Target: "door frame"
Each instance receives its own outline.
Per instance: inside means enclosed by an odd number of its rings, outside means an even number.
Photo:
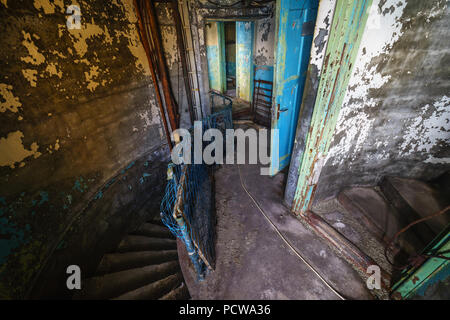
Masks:
[[[221,76],[220,78],[222,93],[226,93],[226,72],[225,49],[225,45],[224,22],[253,22],[252,30],[251,61],[250,84],[250,93],[248,102],[252,103],[252,94],[254,87],[254,59],[255,37],[256,31],[255,26],[255,22],[261,19],[267,18],[267,15],[262,15],[249,18],[243,17],[228,18],[210,17],[204,17],[204,22],[205,26],[204,31],[204,41],[206,38],[206,24],[211,23],[218,23],[217,27],[218,33],[218,41],[220,49],[218,54],[224,58],[222,60],[219,56],[221,67]],[[208,64],[205,60],[206,73],[207,77],[207,82],[209,85],[209,73]],[[238,77],[236,73],[236,94],[238,87]],[[206,52],[207,48],[206,40],[204,46]],[[236,44],[236,60],[237,58],[237,53],[238,49]],[[237,29],[236,31],[236,40],[237,38]],[[205,58],[206,58],[207,54],[206,53]]]
[[[270,168],[270,175],[273,176],[290,165],[295,145],[296,132],[298,128],[298,122],[307,80],[305,76],[305,82],[303,83],[301,96],[297,97],[298,104],[293,112],[293,117],[297,117],[297,121],[291,121],[291,125],[294,126],[293,131],[291,152],[285,155],[280,159],[280,153],[279,149],[280,145],[278,130],[272,130],[271,144],[270,148],[271,152],[270,159],[271,159]],[[279,49],[280,18],[281,14],[283,0],[276,2],[275,19],[274,63],[273,84],[272,110],[271,123],[271,129],[274,129],[278,127],[278,117],[283,110],[280,111],[283,107],[278,108],[277,103],[277,97],[279,96],[278,87],[279,82],[276,79],[280,77],[278,67],[280,62]],[[314,35],[316,27],[318,11],[318,7],[317,8],[316,17],[314,22],[314,26],[311,41],[314,41]],[[285,164],[280,171],[280,162],[284,161],[287,159]],[[313,49],[312,43],[309,52],[309,59],[311,56],[311,52]],[[305,72],[307,74],[308,67]],[[298,116],[294,116],[296,112]],[[317,4],[320,5],[321,1]]]

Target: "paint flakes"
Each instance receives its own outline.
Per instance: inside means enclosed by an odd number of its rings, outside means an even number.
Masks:
[[[36,142],[32,143],[29,150],[25,149],[22,140],[24,136],[21,131],[15,131],[8,134],[6,138],[0,138],[0,166],[8,166],[11,168],[15,168],[16,163],[18,163],[27,158],[31,156],[37,158],[42,154],[38,151],[39,147]]]
[[[431,108],[430,104],[423,106],[421,115],[409,123],[405,124],[406,130],[404,137],[404,140],[400,148],[400,155],[404,156],[419,152],[428,154],[428,158],[424,162],[431,163],[450,163],[450,158],[436,158],[431,155],[432,151],[432,148],[442,142],[450,144],[450,97],[444,95],[442,98],[434,102]],[[427,115],[430,108],[434,110],[431,115]]]
[[[328,154],[327,159],[332,159],[332,165],[342,164],[347,160],[355,160],[359,155],[358,151],[362,150],[365,142],[371,132],[375,120],[370,118],[362,109],[376,106],[376,101],[370,97],[369,91],[375,89],[380,88],[390,80],[390,75],[383,75],[378,71],[376,65],[371,65],[372,59],[382,54],[388,53],[394,43],[399,39],[402,34],[402,25],[399,21],[402,16],[406,3],[403,3],[394,10],[383,14],[377,10],[371,10],[378,7],[379,1],[373,1],[369,16],[369,20],[374,22],[367,24],[361,42],[360,52],[356,60],[353,73],[349,81],[348,88],[343,103],[338,119],[334,135],[343,137],[338,143],[334,144],[330,147]],[[389,0],[386,6],[397,1]],[[352,100],[360,101],[360,103],[351,103]],[[383,33],[377,26],[382,26]]]
[[[61,80],[62,76],[62,71],[60,70],[58,70],[57,65],[54,63],[49,63],[46,68],[46,72],[50,75],[54,75],[59,77]]]
[[[22,40],[22,45],[26,47],[29,55],[26,57],[22,57],[21,60],[27,63],[35,65],[39,65],[43,63],[45,61],[45,57],[39,52],[37,47],[34,43],[32,39],[30,34],[25,32],[26,31],[22,31],[24,38],[23,42]],[[35,38],[39,39],[40,38],[34,35]]]
[[[46,0],[35,0],[34,3],[34,7],[39,10],[43,10],[45,15],[46,14],[52,14],[56,12],[54,11],[59,9],[59,11],[64,12],[64,4],[63,0],[52,0],[54,1]]]
[[[59,150],[60,146],[59,143],[59,139],[57,139],[54,146],[53,145],[49,145],[46,149],[48,153],[52,154],[54,152],[52,151],[56,151]]]
[[[36,87],[37,83],[37,71],[32,69],[24,69],[23,68],[22,73],[25,78],[30,84],[32,87]]]
[[[97,66],[91,66],[89,72],[85,72],[85,76],[87,83],[88,81],[87,89],[88,89],[92,92],[101,84],[98,82],[94,81],[94,79],[98,78],[99,74],[99,67]]]
[[[2,83],[0,83],[0,94],[1,98],[0,103],[0,112],[4,112],[8,110],[12,112],[17,113],[22,105],[22,104],[17,96],[16,98],[12,92],[13,88],[13,86]]]
[[[92,38],[96,36],[104,35],[104,31],[99,26],[92,23],[83,23],[81,29],[67,29],[73,41],[73,45],[76,52],[81,58],[87,53],[88,47],[87,40]]]

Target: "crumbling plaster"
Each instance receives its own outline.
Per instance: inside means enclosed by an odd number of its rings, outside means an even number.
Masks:
[[[353,72],[338,120],[333,139],[319,179],[316,200],[334,196],[343,187],[353,185],[376,185],[383,176],[389,175],[430,180],[450,168],[450,105],[448,80],[450,75],[448,25],[450,10],[447,2],[442,0],[428,1],[404,0],[375,0],[372,6]]]
[[[81,29],[69,29],[66,25],[66,1],[33,0],[4,1],[0,1],[0,46],[5,49],[0,52],[0,241],[0,298],[22,298],[28,296],[32,287],[50,264],[61,275],[63,264],[72,258],[82,263],[83,249],[90,248],[92,261],[98,258],[100,245],[83,233],[82,224],[91,225],[108,244],[112,226],[121,221],[124,228],[134,220],[132,216],[123,221],[116,214],[128,206],[130,214],[151,197],[159,204],[157,197],[164,180],[156,173],[154,165],[159,162],[164,153],[148,156],[165,146],[165,139],[153,89],[146,55],[137,32],[137,20],[132,0],[113,0],[108,2],[97,0],[85,0],[71,1],[81,9]],[[92,203],[109,203],[107,211],[97,216]],[[153,177],[141,183],[144,173]],[[114,177],[123,171],[120,184]],[[148,191],[143,193],[132,191],[139,187]],[[51,287],[52,276],[43,286]],[[72,249],[66,251],[64,243],[70,243]],[[146,164],[134,165],[137,159]],[[78,230],[75,234],[69,232],[74,228]],[[155,198],[152,189],[158,190]],[[56,252],[60,260],[54,260]]]

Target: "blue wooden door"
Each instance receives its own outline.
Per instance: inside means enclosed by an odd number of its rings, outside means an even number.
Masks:
[[[272,128],[279,130],[277,135],[273,133],[271,141],[271,174],[274,175],[288,165],[290,161],[294,140],[298,117],[306,76],[318,6],[318,0],[282,0],[277,2],[277,10],[278,28],[276,54],[276,66],[274,78],[275,86],[275,103],[272,116]]]
[[[249,21],[245,22],[236,21],[236,79],[237,97],[246,101],[250,102],[252,97],[253,81],[253,45],[254,23]]]

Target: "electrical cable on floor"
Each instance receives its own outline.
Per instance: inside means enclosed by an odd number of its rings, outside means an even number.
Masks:
[[[306,261],[304,257],[300,254],[296,248],[291,245],[287,239],[283,236],[279,230],[272,221],[263,210],[255,199],[247,189],[243,180],[241,172],[240,165],[238,164],[239,173],[241,185],[247,194],[255,204],[259,210],[266,219],[269,222],[276,232],[289,248],[294,252],[296,256],[310,268],[320,279],[330,290],[342,300],[346,300],[342,295],[327,282],[310,263]]]

